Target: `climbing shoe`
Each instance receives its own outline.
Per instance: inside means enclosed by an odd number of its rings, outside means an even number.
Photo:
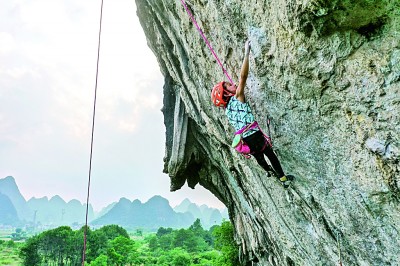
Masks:
[[[295,180],[294,179],[294,176],[290,175],[287,175],[283,176],[280,178],[279,179],[284,188],[288,188],[290,185],[291,181]]]
[[[267,177],[270,177],[275,175],[275,173],[271,166],[269,165],[265,167],[264,168],[264,169],[266,172]]]

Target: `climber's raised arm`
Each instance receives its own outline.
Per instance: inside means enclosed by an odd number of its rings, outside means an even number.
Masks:
[[[236,97],[239,101],[244,103],[245,101],[245,96],[244,91],[248,75],[249,69],[249,58],[250,46],[250,42],[248,39],[245,44],[245,51],[244,58],[241,69],[239,84],[236,91]]]

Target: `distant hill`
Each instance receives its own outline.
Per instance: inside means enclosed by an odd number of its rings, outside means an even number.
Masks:
[[[72,200],[67,203],[60,197],[57,195],[48,200],[48,197],[38,198],[31,198],[27,203],[28,207],[33,211],[36,212],[36,220],[35,222],[43,224],[58,226],[59,225],[70,225],[74,223],[81,224],[85,224],[86,205],[81,203],[77,200]],[[93,209],[89,204],[89,208],[88,219],[90,222],[94,217],[94,213]]]
[[[184,199],[181,204],[180,204],[173,208],[176,212],[185,213],[189,213],[193,215],[196,219],[199,218],[204,228],[209,228],[214,225],[221,223],[223,219],[229,219],[229,217],[226,208],[221,211],[215,208],[211,208],[204,204],[200,206],[192,202],[188,199]]]
[[[128,228],[139,228],[149,230],[156,230],[160,227],[185,228],[191,225],[198,218],[200,219],[203,227],[208,228],[215,224],[220,224],[223,218],[228,219],[226,208],[222,211],[203,205],[199,206],[186,199],[180,204],[174,208],[171,207],[167,199],[160,196],[155,196],[144,203],[138,200],[131,201],[125,198],[121,198],[119,202],[115,202],[102,209],[100,213],[96,215],[91,205],[89,205],[88,221],[91,226],[100,226],[110,224],[116,224]],[[37,198],[34,197],[26,201],[20,192],[13,177],[9,176],[0,180],[0,225],[22,226],[28,224],[34,224],[37,230],[44,229],[64,225],[79,227],[85,223],[86,206],[77,200],[72,200],[66,203],[60,196],[56,195],[49,199],[47,197]]]
[[[0,193],[1,193],[9,198],[16,210],[19,218],[21,220],[27,220],[31,218],[31,214],[32,214],[27,205],[25,199],[20,192],[14,178],[12,176],[8,176],[0,180]]]
[[[20,192],[14,178],[8,175],[6,178],[0,179],[0,225],[4,224],[16,226],[20,226],[20,224],[25,224],[34,222],[43,226],[51,226],[79,224],[82,225],[85,221],[86,205],[81,203],[77,200],[72,200],[67,203],[60,197],[56,195],[49,200],[47,197],[39,198],[32,198],[27,202]],[[94,218],[94,212],[92,206],[89,205],[89,213],[88,215],[89,221]],[[14,210],[16,213],[16,219],[15,217]]]
[[[189,205],[190,205],[193,203],[188,199],[187,198],[185,199],[178,205],[173,208],[176,212],[180,212],[183,213],[188,211]]]
[[[96,218],[101,217],[111,210],[117,203],[118,202],[114,202],[112,203],[101,209],[102,210],[98,213],[96,213]]]
[[[19,223],[19,220],[17,212],[9,197],[1,193],[0,194],[0,224],[7,225],[13,225]]]
[[[182,228],[190,226],[196,219],[189,213],[176,213],[169,204],[168,200],[160,196],[154,196],[145,203],[141,203],[138,199],[131,202],[128,199],[122,198],[120,200],[111,210],[101,217],[92,222],[91,225],[102,226],[100,225],[117,224],[127,228],[144,228],[152,230],[156,230],[160,227]]]

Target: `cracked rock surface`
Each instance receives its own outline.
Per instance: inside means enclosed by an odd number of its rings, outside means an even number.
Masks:
[[[213,106],[210,100],[210,91],[214,84],[224,79],[222,71],[187,14],[181,2],[177,0],[136,0],[137,12],[150,47],[156,56],[165,79],[163,112],[166,129],[166,150],[164,171],[171,177],[171,191],[179,190],[185,184],[193,188],[199,184],[213,193],[226,205],[236,232],[235,236],[243,265],[283,265],[338,265],[340,255],[344,265],[400,265],[400,161],[400,2],[396,0],[339,0],[329,1],[307,0],[187,0],[186,3],[233,79],[237,82],[243,56],[243,46],[247,38],[252,42],[250,69],[246,92],[246,96],[260,125],[267,133],[267,115],[271,118],[271,134],[275,149],[285,171],[297,177],[291,188],[286,190],[273,178],[267,176],[254,159],[247,160],[239,155],[230,146],[234,131],[228,124],[223,111]]]

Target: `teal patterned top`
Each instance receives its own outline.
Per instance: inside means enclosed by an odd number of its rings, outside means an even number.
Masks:
[[[248,103],[243,103],[238,100],[235,96],[232,96],[228,103],[226,108],[225,113],[227,116],[229,122],[235,129],[237,131],[250,124],[254,122],[255,120],[254,116],[250,107]],[[242,134],[243,137],[247,137],[260,129],[256,128],[255,128],[247,131]]]

